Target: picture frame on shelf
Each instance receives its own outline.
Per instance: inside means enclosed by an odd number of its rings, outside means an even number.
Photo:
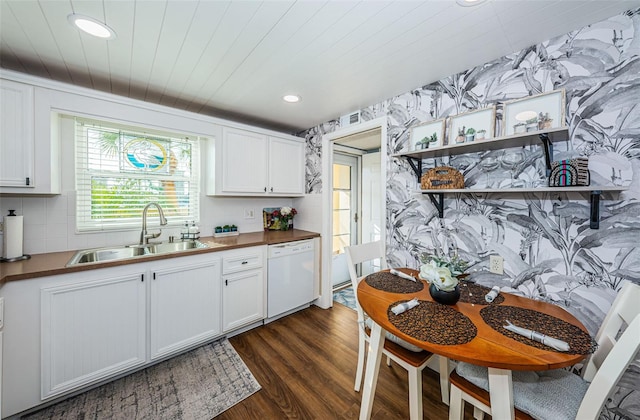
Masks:
[[[432,121],[426,122],[416,126],[412,127],[410,139],[409,151],[414,151],[443,146],[443,143],[445,131],[445,119],[438,119]]]
[[[496,110],[495,106],[488,107],[459,114],[449,117],[448,134],[448,145],[452,145],[485,140],[495,137],[495,118]]]
[[[529,132],[540,131],[547,129],[560,128],[565,126],[565,89],[561,89],[510,101],[504,103],[502,136],[507,136],[521,134]]]

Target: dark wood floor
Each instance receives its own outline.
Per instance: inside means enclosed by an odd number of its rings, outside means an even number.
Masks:
[[[361,395],[353,390],[357,357],[357,324],[355,311],[336,303],[332,309],[324,310],[314,306],[274,322],[231,338],[230,341],[262,387],[260,391],[220,415],[216,419],[358,419]],[[409,419],[407,372],[396,364],[389,367],[383,364],[380,371],[372,419]],[[448,407],[440,401],[438,374],[426,368],[423,375],[423,403],[424,419],[448,419]],[[468,405],[465,419],[472,419],[472,409]]]

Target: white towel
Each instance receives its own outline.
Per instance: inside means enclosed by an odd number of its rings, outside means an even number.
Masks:
[[[494,301],[497,296],[499,295],[500,291],[500,290],[499,286],[494,286],[489,293],[486,294],[485,297],[486,302],[490,303]]]
[[[508,319],[506,321],[508,325],[502,326],[506,329],[528,338],[546,345],[560,351],[568,351],[570,348],[569,344],[564,341],[550,337],[538,332],[516,326],[512,324]]]
[[[391,310],[395,315],[398,315],[420,304],[416,298],[413,299],[407,302],[401,303],[393,307]]]
[[[416,280],[414,277],[399,271],[394,269],[390,269],[390,273],[392,274],[411,281],[416,282]]]

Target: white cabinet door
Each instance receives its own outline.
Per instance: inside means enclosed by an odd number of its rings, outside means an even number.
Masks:
[[[265,135],[224,127],[222,138],[222,152],[221,161],[215,162],[222,166],[222,193],[252,193],[263,194],[267,191],[268,175],[267,170],[268,160],[267,139]]]
[[[223,276],[223,333],[264,318],[264,272],[261,268],[256,270],[249,270]]]
[[[168,269],[154,271],[151,275],[151,293],[150,306],[151,318],[150,322],[151,334],[151,360],[158,359],[187,348],[193,345],[207,341],[220,333],[220,280],[221,272],[219,258],[209,262],[179,266]]]
[[[13,187],[32,188],[34,184],[34,90],[32,86],[0,79],[0,186],[7,187]]]
[[[305,146],[304,142],[298,142],[290,140],[273,137],[269,137],[269,192],[276,194],[287,194],[300,195],[304,194],[305,169]]]
[[[42,340],[41,391],[43,399],[57,395],[144,364],[146,360],[146,324],[145,285],[143,272],[87,282],[41,288],[41,328]]]

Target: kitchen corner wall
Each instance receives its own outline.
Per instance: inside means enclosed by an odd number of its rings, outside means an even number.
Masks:
[[[362,120],[366,121],[383,116],[388,120],[387,258],[391,266],[418,267],[421,253],[457,248],[461,256],[470,262],[471,279],[487,286],[499,285],[504,290],[557,304],[574,313],[594,335],[624,280],[640,283],[640,99],[640,9],[636,9],[481,65],[360,110]],[[415,193],[420,188],[416,177],[406,161],[390,155],[409,150],[411,128],[422,123],[498,104],[498,130],[502,119],[502,102],[565,88],[567,101],[565,122],[569,129],[569,141],[556,144],[556,159],[579,156],[589,156],[592,183],[598,185],[629,185],[630,189],[618,195],[602,195],[600,230],[589,229],[589,194],[565,193],[448,195],[445,200],[444,219],[440,220],[428,197]],[[467,187],[507,188],[516,180],[535,183],[545,178],[541,147],[517,148],[525,154],[525,160],[513,170],[507,164],[491,169],[481,163],[489,157],[501,162],[517,149],[459,155],[448,159],[426,159],[426,167],[448,164],[463,172]],[[639,393],[632,384],[640,384],[640,364],[637,359],[631,366],[605,409],[606,418],[640,418]],[[307,193],[321,195],[321,137],[339,128],[339,121],[330,121],[303,132],[307,140]],[[488,273],[488,258],[492,253],[505,257],[505,276]]]

